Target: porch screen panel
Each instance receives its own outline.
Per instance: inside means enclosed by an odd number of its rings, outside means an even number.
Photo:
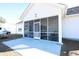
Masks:
[[[28,37],[29,31],[29,23],[28,22],[24,22],[24,36],[27,37]]]
[[[52,16],[54,17],[49,17],[48,20],[48,40],[53,41],[58,41],[58,16]]]
[[[47,40],[47,18],[43,18],[42,20],[41,18],[41,39]]]
[[[29,37],[33,38],[33,21],[29,21]]]

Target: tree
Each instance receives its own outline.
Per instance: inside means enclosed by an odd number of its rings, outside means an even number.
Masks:
[[[2,17],[0,17],[0,23],[5,23],[6,22],[4,18]]]

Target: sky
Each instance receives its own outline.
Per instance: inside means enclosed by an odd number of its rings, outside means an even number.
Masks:
[[[25,9],[28,5],[29,4],[23,3],[0,3],[0,16],[4,18],[6,21],[6,22],[11,23],[16,23],[18,20],[19,22],[19,18]]]

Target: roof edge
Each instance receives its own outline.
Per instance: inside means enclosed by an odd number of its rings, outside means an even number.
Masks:
[[[29,3],[29,4],[24,10],[19,19],[22,20],[23,19],[25,14],[29,11],[30,7],[34,4],[33,3]]]

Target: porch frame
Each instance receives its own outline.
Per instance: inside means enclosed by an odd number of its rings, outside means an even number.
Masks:
[[[62,44],[62,17],[61,14],[57,15],[58,16],[58,26],[59,28],[58,28],[58,36],[59,38],[58,38],[58,41],[60,44]],[[24,22],[26,22],[26,21],[23,21],[23,37],[24,37]],[[44,18],[47,18],[47,30],[48,30],[48,17],[44,17]],[[37,18],[41,20],[42,18]],[[32,20],[34,22],[34,20],[37,20],[37,19]],[[48,16],[51,17],[51,16]],[[48,34],[47,35],[48,35]],[[47,37],[48,38],[48,37]],[[47,39],[48,40],[48,39]]]

